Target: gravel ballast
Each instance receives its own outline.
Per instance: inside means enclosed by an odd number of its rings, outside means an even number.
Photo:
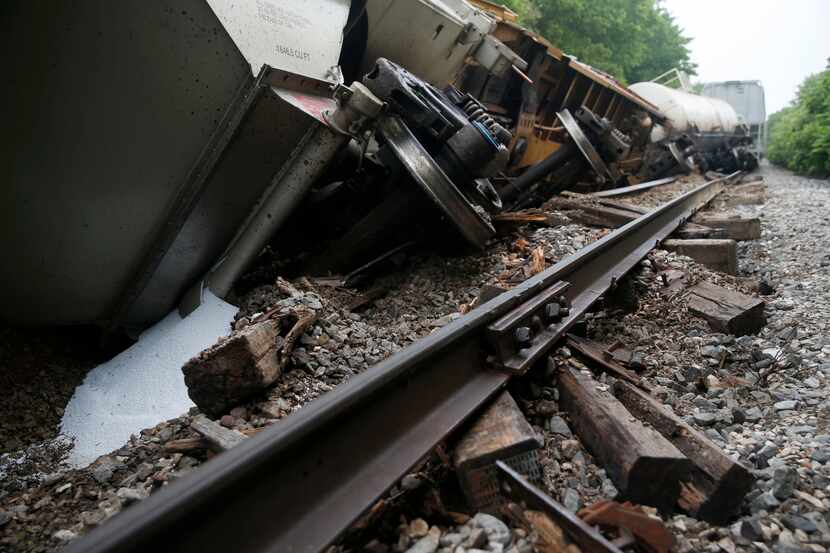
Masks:
[[[622,301],[607,301],[588,317],[588,338],[609,345],[618,341],[642,355],[645,377],[660,400],[736,458],[751,467],[757,480],[734,524],[718,528],[679,514],[665,520],[678,538],[677,551],[731,551],[824,552],[830,542],[830,402],[827,395],[830,372],[830,240],[830,183],[798,177],[774,168],[765,168],[768,203],[733,207],[736,213],[762,216],[762,239],[739,244],[739,276],[733,277],[714,272],[676,254],[655,250],[621,286]],[[306,279],[293,282],[319,315],[293,352],[292,366],[269,391],[221,417],[221,424],[249,434],[275,423],[328,390],[465,313],[485,285],[513,286],[533,274],[533,253],[540,248],[547,267],[608,232],[571,223],[553,227],[524,227],[495,240],[487,254],[448,258],[418,252],[399,275],[387,275],[389,293],[358,311],[349,309],[356,293]],[[198,436],[189,426],[195,411],[134,435],[127,444],[84,469],[68,470],[59,461],[67,445],[58,439],[0,457],[0,551],[52,551],[195,469],[212,455],[206,451],[172,452],[166,445]],[[573,510],[617,494],[613,483],[572,431],[566,415],[558,410],[558,393],[550,373],[518,387],[513,394],[544,442],[540,457],[546,491]],[[384,533],[365,543],[371,551],[459,553],[457,548],[529,553],[537,537],[484,516],[451,524],[422,509],[412,508],[394,536]],[[667,267],[686,271],[692,284],[702,279],[755,296],[763,291],[769,323],[758,335],[737,337],[714,333],[704,321],[687,312],[682,296],[667,296],[656,273]],[[239,325],[287,297],[274,286],[260,286],[240,299]],[[576,356],[564,347],[554,355],[559,364],[584,368]],[[649,206],[656,194],[624,200]],[[675,192],[691,186],[682,182]]]

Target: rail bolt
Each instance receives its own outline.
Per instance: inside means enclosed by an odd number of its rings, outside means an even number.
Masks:
[[[561,315],[561,306],[557,303],[549,303],[545,305],[544,312],[545,318],[548,323],[556,322],[560,319]]]
[[[514,332],[514,337],[517,347],[520,349],[528,348],[532,343],[532,332],[530,328],[525,326],[517,327]]]

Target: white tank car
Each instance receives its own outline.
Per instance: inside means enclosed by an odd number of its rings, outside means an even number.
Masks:
[[[633,85],[629,88],[658,107],[668,120],[665,126],[655,125],[652,131],[651,138],[653,142],[659,142],[667,138],[683,134],[700,134],[719,133],[727,135],[734,134],[741,122],[735,110],[725,101],[693,94],[652,82],[641,82]]]
[[[757,159],[751,150],[751,140],[748,127],[732,106],[723,100],[693,94],[652,82],[642,82],[630,86],[631,90],[657,107],[666,118],[664,124],[655,124],[650,133],[651,147],[646,151],[647,164],[652,172],[660,173],[672,169],[675,163],[686,172],[696,166],[703,170],[709,169],[730,172],[740,169],[751,170],[757,166]]]

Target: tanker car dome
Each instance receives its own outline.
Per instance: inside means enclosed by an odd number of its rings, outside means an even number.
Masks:
[[[734,132],[739,123],[737,114],[729,104],[721,100],[696,95],[651,82],[642,82],[632,85],[630,89],[653,104],[657,106],[667,119],[666,129],[655,128],[652,134],[652,141],[658,141],[669,136],[686,133],[721,133],[730,134]]]

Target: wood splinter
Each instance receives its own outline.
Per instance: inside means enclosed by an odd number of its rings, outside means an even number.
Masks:
[[[620,504],[614,501],[600,501],[579,512],[579,517],[589,524],[630,532],[638,542],[648,546],[648,549],[660,553],[669,553],[675,542],[673,534],[668,530],[660,519],[649,516],[640,507],[627,503]]]

